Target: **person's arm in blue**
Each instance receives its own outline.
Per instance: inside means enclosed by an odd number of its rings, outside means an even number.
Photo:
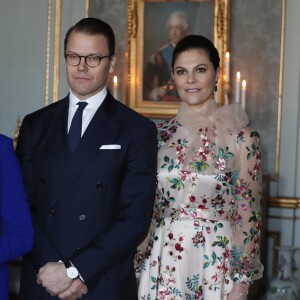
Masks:
[[[33,229],[28,205],[24,187],[21,173],[18,162],[15,155],[13,147],[12,140],[0,134],[0,265],[9,261],[17,258],[30,251],[33,245]]]

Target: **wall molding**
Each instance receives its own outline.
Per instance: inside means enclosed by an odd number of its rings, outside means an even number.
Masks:
[[[300,198],[284,197],[270,197],[268,201],[268,206],[271,207],[290,208],[300,208]]]
[[[282,7],[281,28],[281,34],[280,55],[280,67],[279,71],[278,90],[278,100],[277,121],[277,128],[276,149],[276,154],[275,177],[277,181],[279,177],[279,172],[280,152],[281,130],[282,108],[282,102],[283,80],[283,76],[284,54],[285,32],[286,7],[286,0],[282,0]]]
[[[86,8],[86,13],[85,14],[87,18],[89,15],[89,0],[86,0],[86,6],[85,10]]]
[[[61,10],[62,4],[61,0],[56,0],[55,19],[54,50],[54,64],[53,85],[53,102],[54,102],[58,101],[59,97],[59,82],[60,76],[59,72],[60,60],[60,45],[61,25]]]

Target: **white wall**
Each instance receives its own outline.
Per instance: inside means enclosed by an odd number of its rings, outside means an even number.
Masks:
[[[16,124],[18,114],[23,115],[43,106],[45,75],[44,67],[45,65],[46,44],[47,14],[47,1],[31,0],[23,1],[12,0],[8,1],[2,1],[0,12],[0,34],[1,38],[0,49],[0,117],[0,132],[5,134],[11,136]]]
[[[282,113],[280,151],[279,178],[278,187],[278,196],[300,197],[300,184],[299,172],[300,162],[299,158],[300,152],[299,141],[299,105],[300,61],[300,24],[299,20],[300,2],[299,0],[287,0],[286,11],[284,63],[283,89],[282,106]]]
[[[45,100],[46,68],[47,35],[48,17],[48,0],[27,0],[25,1],[13,0],[8,1],[1,1],[0,16],[0,38],[1,36],[0,48],[0,132],[11,137],[15,129],[18,115],[22,118],[27,114],[36,110],[44,106]],[[62,43],[66,30],[76,21],[85,16],[85,1],[81,0],[62,0],[61,43]],[[55,17],[56,1],[50,1],[51,7],[51,25],[50,29],[51,37],[50,51],[49,86],[49,94],[50,104],[52,101],[53,79],[54,32],[55,28]],[[62,62],[60,70],[60,76],[61,80],[59,92],[60,97],[65,96],[68,90],[64,74],[64,65]],[[63,59],[63,43],[61,45],[61,59]]]
[[[300,198],[300,135],[299,126],[300,119],[299,110],[300,96],[299,92],[300,86],[300,24],[299,20],[300,0],[286,0],[286,13],[285,32],[284,55],[283,90],[282,100],[281,121],[280,153],[279,168],[279,176],[277,184],[274,184],[274,188],[272,192],[274,196],[283,197]],[[276,208],[270,208],[268,214],[268,231],[280,232],[280,245],[292,245],[300,248],[300,209]],[[296,264],[298,267],[297,275],[300,279],[300,251],[296,251]],[[272,257],[273,249],[269,247],[268,252],[270,257]],[[270,266],[269,264],[268,275],[270,278]]]

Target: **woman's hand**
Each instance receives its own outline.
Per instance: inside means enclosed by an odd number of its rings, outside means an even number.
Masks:
[[[234,283],[233,286],[232,290],[229,294],[227,298],[227,300],[247,300],[248,291],[249,289],[249,285],[241,283]]]

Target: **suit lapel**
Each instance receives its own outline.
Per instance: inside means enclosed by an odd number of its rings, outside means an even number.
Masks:
[[[103,143],[107,144],[114,140],[118,134],[120,125],[116,117],[116,104],[112,97],[108,94],[103,102],[96,112],[80,141],[77,148],[71,157],[68,151],[68,155],[69,159],[67,165],[61,160],[66,159],[66,154],[61,154],[57,159],[57,163],[61,162],[65,166],[64,177],[59,189],[55,191],[56,195],[51,204],[52,205],[58,200],[82,171],[88,163],[97,153],[100,147]]]
[[[50,193],[47,195],[49,200],[47,205],[51,205],[56,196],[57,193],[61,193],[64,189],[64,184],[67,173],[68,166],[70,162],[70,156],[67,141],[67,128],[68,112],[69,102],[68,97],[60,101],[60,105],[53,110],[45,121],[46,129],[47,145],[49,145],[48,153],[50,153],[50,164],[49,169],[52,172],[48,175],[51,177],[51,184]]]
[[[58,170],[63,174],[65,173],[65,165],[69,162],[70,158],[67,141],[67,131],[68,109],[69,103],[68,98],[64,98],[66,99],[60,100],[62,102],[59,108],[53,111],[46,122],[46,133],[48,141],[48,145],[50,145],[49,149],[52,156],[52,162],[56,165]]]

